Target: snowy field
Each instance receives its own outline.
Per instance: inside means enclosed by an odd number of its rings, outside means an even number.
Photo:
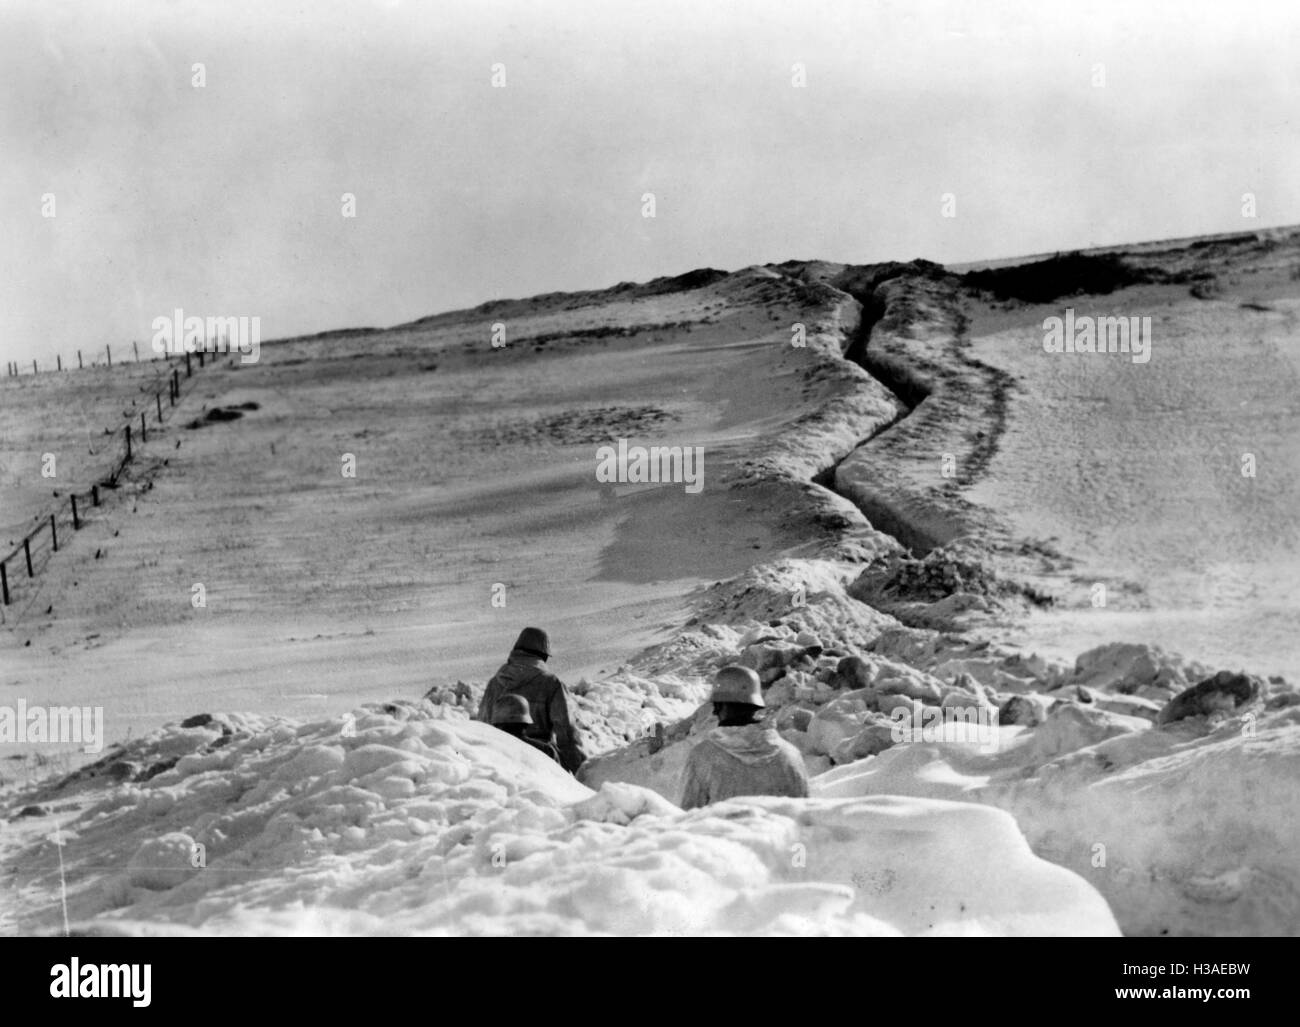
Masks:
[[[1290,273],[1300,255],[1293,242],[1230,264],[1222,286],[1206,300],[1189,295],[1186,286],[1136,286],[1097,298],[1063,300],[978,316],[970,332],[976,356],[1017,377],[1006,438],[971,498],[1009,520],[1016,537],[1049,539],[1073,560],[1052,577],[1064,598],[1061,609],[1016,625],[1019,642],[1065,654],[1110,640],[1153,643],[1223,666],[1300,679],[1300,635],[1296,631],[1296,581],[1300,579],[1300,444],[1300,289]],[[1042,321],[1068,305],[1099,314],[1140,314],[1153,317],[1152,358],[1143,365],[1124,358],[1044,353]],[[1105,608],[1093,607],[1089,590],[1098,581],[1111,583]]]

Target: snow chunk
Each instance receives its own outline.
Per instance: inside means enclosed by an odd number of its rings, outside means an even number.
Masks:
[[[636,785],[605,781],[597,794],[574,805],[573,812],[579,819],[615,823],[625,826],[640,815],[664,816],[679,812],[677,807],[653,791]]]

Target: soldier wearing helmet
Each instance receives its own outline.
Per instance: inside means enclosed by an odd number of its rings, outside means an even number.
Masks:
[[[530,737],[525,732],[534,722],[530,714],[528,701],[522,695],[508,694],[497,699],[493,707],[491,723],[495,727],[539,750],[557,763],[561,762],[559,753],[556,747],[548,741]]]
[[[711,698],[719,726],[709,731],[690,753],[685,770],[682,809],[691,809],[737,796],[762,795],[806,797],[809,792],[807,775],[800,752],[779,736],[774,726],[759,719],[759,712],[765,708],[759,677],[751,668],[731,664],[718,672]]]
[[[560,679],[546,669],[545,664],[551,653],[548,635],[544,630],[527,626],[521,632],[505,663],[490,680],[482,698],[475,719],[494,724],[493,711],[497,700],[508,695],[519,695],[526,701],[531,723],[522,725],[522,737],[547,743],[558,749],[559,761],[566,771],[574,774],[586,758],[571,713],[570,694]]]

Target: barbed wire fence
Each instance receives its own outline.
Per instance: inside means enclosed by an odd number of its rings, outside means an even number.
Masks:
[[[14,604],[50,560],[94,514],[108,493],[116,489],[123,473],[149,439],[151,412],[155,432],[162,428],[189,389],[184,385],[193,378],[195,370],[216,364],[223,354],[217,344],[210,341],[194,352],[165,357],[170,372],[158,379],[167,383],[148,394],[153,403],[140,410],[138,420],[133,412],[121,427],[112,433],[116,439],[112,461],[106,473],[100,474],[88,490],[81,492],[73,491],[60,496],[57,502],[35,518],[35,526],[0,561],[0,603],[6,608]],[[10,375],[17,375],[16,365],[10,362]]]
[[[26,371],[25,364],[19,361],[7,361],[6,372],[8,377],[26,376],[51,373],[57,373],[72,369],[71,361],[65,369],[61,354],[56,356],[56,368],[40,370],[37,359],[31,360],[31,372]],[[104,350],[105,363],[102,365],[110,369],[114,366],[111,344],[106,344]],[[77,353],[77,369],[82,370],[88,366],[84,363],[83,351],[79,349]],[[134,363],[141,363],[138,342],[132,342],[131,346],[134,354]],[[90,368],[101,366],[97,359],[92,356]],[[154,357],[153,360],[171,358],[165,357]],[[119,360],[119,365],[124,362]]]

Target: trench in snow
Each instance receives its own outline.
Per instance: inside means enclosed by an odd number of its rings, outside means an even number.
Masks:
[[[870,349],[870,341],[875,327],[885,314],[885,301],[879,294],[877,285],[865,290],[845,289],[861,304],[862,312],[859,322],[842,354],[844,358],[858,365],[888,390],[904,408],[902,412],[864,438],[844,456],[813,476],[813,482],[849,500],[862,512],[874,529],[892,537],[913,554],[922,557],[941,544],[927,532],[910,522],[885,500],[846,495],[836,485],[836,472],[844,461],[910,415],[929,396],[930,388],[895,360],[881,357]]]

